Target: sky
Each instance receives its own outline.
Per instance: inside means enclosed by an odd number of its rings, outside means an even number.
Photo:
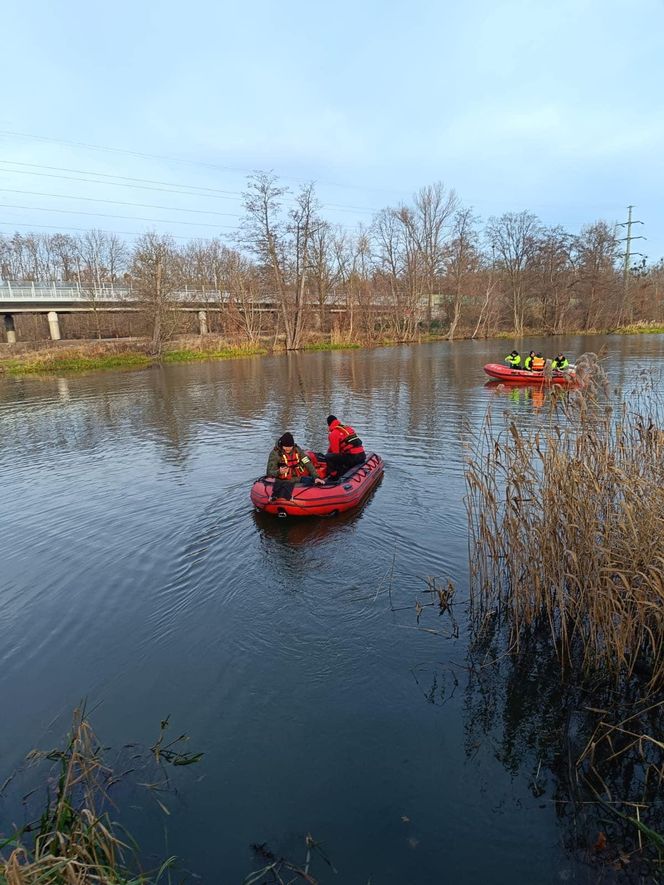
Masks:
[[[4,0],[2,19],[3,84],[0,105],[0,232],[39,230],[75,232],[93,227],[124,233],[128,240],[149,228],[185,239],[219,236],[230,243],[242,213],[242,193],[253,170],[272,170],[291,191],[313,180],[326,218],[352,231],[382,208],[407,202],[420,187],[440,180],[484,220],[505,212],[527,210],[574,233],[600,217],[612,223],[626,220],[628,204],[634,204],[635,234],[648,237],[631,245],[654,262],[664,255],[664,0],[476,0],[465,4],[443,0],[338,0],[334,3],[206,0],[115,0],[110,4],[76,0]]]

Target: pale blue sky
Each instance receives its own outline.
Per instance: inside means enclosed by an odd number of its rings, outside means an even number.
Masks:
[[[246,174],[255,169],[272,169],[293,185],[313,178],[329,219],[350,228],[370,220],[372,211],[408,198],[418,187],[440,179],[483,217],[526,208],[573,231],[593,219],[623,220],[631,202],[649,240],[634,247],[656,259],[664,255],[664,2],[657,0],[476,1],[469,4],[415,0],[407,2],[206,2],[54,2],[4,0],[2,19],[3,90],[0,112],[0,231],[97,227],[136,233],[149,227],[184,237],[229,236],[237,223]],[[129,186],[76,181],[73,169],[141,179]],[[227,193],[172,193],[176,186],[199,186]]]

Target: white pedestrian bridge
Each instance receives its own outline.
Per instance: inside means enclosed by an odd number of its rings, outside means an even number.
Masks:
[[[16,340],[14,315],[22,313],[38,313],[47,314],[50,336],[53,340],[60,340],[59,313],[79,313],[97,311],[110,312],[135,311],[140,309],[140,297],[133,287],[113,284],[87,285],[70,282],[50,282],[46,283],[0,280],[0,330],[4,324],[7,342],[13,344]],[[177,310],[197,312],[201,333],[207,332],[207,316],[209,312],[226,308],[232,300],[228,292],[212,289],[185,287],[167,294],[168,301],[177,303]],[[273,313],[277,308],[275,303],[264,297],[251,303],[246,309]],[[241,311],[245,308],[236,303],[235,308]]]
[[[5,281],[0,281],[0,311],[15,310],[46,310],[64,305],[74,305],[85,310],[87,305],[109,305],[140,300],[131,287],[113,284],[85,285],[70,282],[64,283],[54,282],[44,283]],[[170,299],[193,305],[215,303],[228,303],[229,294],[218,290],[189,288],[185,287],[169,294]]]

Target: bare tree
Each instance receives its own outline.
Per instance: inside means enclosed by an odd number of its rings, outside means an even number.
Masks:
[[[581,327],[585,330],[593,329],[600,325],[609,324],[611,313],[617,320],[620,310],[615,264],[618,256],[618,243],[615,233],[606,222],[599,221],[584,227],[574,241],[574,248],[579,280],[577,291],[580,299]]]
[[[14,268],[15,255],[10,238],[6,235],[0,234],[0,279],[5,280],[19,279],[15,273]]]
[[[527,301],[526,282],[526,274],[536,249],[541,230],[540,222],[534,214],[523,211],[518,213],[505,213],[499,218],[490,218],[487,227],[487,234],[508,279],[511,294],[514,330],[515,335],[523,335],[525,313]]]
[[[572,238],[559,226],[544,229],[537,243],[533,260],[535,279],[533,288],[538,299],[540,308],[538,322],[546,332],[557,334],[563,331],[566,318],[572,306],[572,296],[575,279],[571,251]]]
[[[317,215],[318,207],[313,184],[303,186],[295,198],[295,204],[285,219],[282,214],[281,198],[288,193],[286,189],[279,186],[273,174],[260,172],[250,177],[244,199],[246,214],[244,225],[244,239],[264,266],[270,269],[272,283],[275,289],[284,329],[287,350],[295,350],[301,346],[305,319],[307,286],[314,238],[322,223]]]
[[[97,229],[93,229],[86,232],[74,241],[74,260],[76,264],[78,281],[81,289],[93,314],[97,339],[101,339],[101,305],[105,297],[104,286],[112,286],[126,266],[128,253],[125,242],[116,234]]]
[[[471,209],[461,209],[455,215],[452,239],[449,245],[447,268],[447,275],[451,288],[451,315],[449,328],[447,336],[449,340],[453,339],[461,317],[461,308],[466,288],[468,284],[477,274],[479,266],[479,255],[477,245],[478,237],[476,227],[476,221]]]
[[[343,277],[344,267],[339,265],[338,260],[343,254],[343,246],[344,236],[342,231],[336,235],[336,240],[331,226],[325,222],[321,222],[313,233],[311,245],[310,271],[318,309],[318,320],[320,331],[324,330],[326,326],[326,308],[330,294],[337,283]]]
[[[161,353],[164,342],[171,337],[177,327],[176,305],[173,298],[174,293],[183,285],[182,260],[172,237],[149,231],[137,240],[133,252],[131,270],[134,291],[139,297],[139,303],[151,330],[150,352],[156,355]]]
[[[380,300],[381,294],[390,308],[390,323],[393,333],[400,340],[413,339],[417,328],[422,299],[419,249],[414,234],[415,223],[411,210],[403,206],[398,209],[383,209],[376,218],[373,227],[377,275],[376,280]]]
[[[414,231],[422,266],[422,276],[427,299],[426,320],[430,326],[432,320],[434,294],[439,291],[441,278],[443,274],[446,255],[446,242],[451,222],[459,206],[459,200],[453,190],[447,192],[441,181],[432,185],[424,187],[415,195],[414,206],[414,216],[415,222]]]
[[[259,276],[254,266],[244,257],[234,250],[228,250],[223,275],[223,285],[228,298],[227,305],[229,321],[249,343],[254,344],[259,340],[263,329],[264,312],[260,300],[260,285]]]
[[[57,278],[65,282],[70,282],[76,279],[76,267],[77,245],[76,238],[69,235],[61,234],[55,234],[50,237],[52,254],[53,255]]]

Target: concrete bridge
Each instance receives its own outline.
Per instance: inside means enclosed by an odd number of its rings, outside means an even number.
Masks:
[[[85,286],[77,283],[44,283],[0,281],[0,310],[8,343],[16,343],[14,315],[22,313],[39,313],[47,315],[51,340],[61,340],[59,317],[59,313],[130,311],[137,311],[139,299],[130,286],[107,284]],[[222,311],[231,300],[229,293],[218,290],[184,288],[169,294],[169,300],[177,302],[178,310],[198,313],[199,327],[201,334],[207,333],[207,319],[209,311]],[[272,301],[265,299],[252,303],[252,310],[274,313],[278,306]]]

